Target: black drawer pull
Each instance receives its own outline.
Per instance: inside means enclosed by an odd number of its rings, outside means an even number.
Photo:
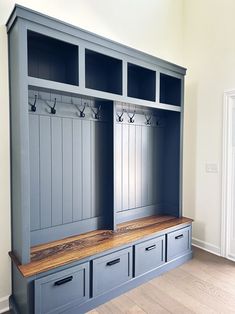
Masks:
[[[68,276],[70,277],[67,277],[63,279],[59,280],[54,283],[55,286],[59,286],[68,282],[72,281],[73,280],[73,276]]]
[[[156,244],[154,245],[152,245],[144,249],[147,251],[150,251],[156,248]]]
[[[113,260],[114,261],[107,262],[106,266],[107,264],[107,266],[111,266],[116,264],[120,262],[120,258]]]
[[[176,240],[179,239],[183,238],[183,234],[179,235],[175,237]]]

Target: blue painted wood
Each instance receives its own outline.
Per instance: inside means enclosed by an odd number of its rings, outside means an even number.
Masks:
[[[98,45],[104,46],[119,52],[141,60],[146,60],[151,64],[155,64],[163,68],[169,69],[176,72],[180,73],[184,75],[186,73],[186,69],[169,62],[160,59],[137,50],[115,42],[111,40],[87,31],[56,19],[24,7],[19,5],[16,5],[6,24],[8,32],[10,31],[15,19],[17,18],[17,16],[30,21],[34,21],[36,23],[59,30],[63,33],[69,34],[82,39]]]
[[[29,161],[29,127],[27,101],[28,95],[27,88],[26,75],[27,63],[26,59],[27,53],[25,29],[21,20],[18,23],[13,26],[9,35],[9,74],[11,94],[10,97],[10,118],[11,130],[10,134],[11,138],[11,193],[12,229],[14,232],[12,235],[12,249],[18,258],[20,262],[25,263],[29,262],[30,250],[30,184]]]
[[[115,123],[115,171],[115,183],[114,181],[115,187],[115,211],[117,211],[117,212],[122,210],[122,184],[123,186],[122,180],[123,176],[122,165],[122,126],[121,124],[117,124]]]
[[[134,254],[135,261],[134,266],[135,264],[134,271],[135,277],[139,276],[156,268],[165,263],[165,236],[161,236],[147,241],[145,241],[139,244],[135,245]]]
[[[144,126],[141,126],[142,130],[142,164],[141,168],[142,172],[141,174],[142,180],[142,207],[149,205],[148,202],[148,187],[149,183],[148,178],[148,174],[149,172],[148,167],[149,158],[148,153],[149,145],[148,132],[148,128]]]
[[[41,229],[51,227],[51,205],[52,201],[51,196],[51,189],[52,185],[51,178],[51,127],[51,121],[50,117],[46,116],[41,116],[40,119],[39,134],[40,132],[40,143],[39,141],[40,149],[40,215]]]
[[[125,124],[122,124],[122,210],[127,210],[129,207],[129,153],[128,155],[129,149],[129,125]]]
[[[82,197],[82,188],[83,190],[82,181],[82,128],[82,124],[81,120],[75,119],[73,121],[73,145],[72,143],[73,151],[73,221],[77,221],[82,219],[82,204],[83,206]]]
[[[91,190],[91,122],[89,121],[84,120],[83,122],[82,120],[82,150],[83,154],[82,158],[83,162],[82,176],[83,182],[83,216],[82,214],[83,219],[85,219],[91,217],[91,200],[90,196]]]
[[[136,175],[136,206],[137,208],[142,206],[142,127],[138,125],[136,127],[136,167],[135,171]]]
[[[30,232],[31,227],[31,245],[50,241],[66,236],[91,230],[102,227],[106,219],[106,226],[115,228],[115,223],[143,216],[163,212],[175,215],[181,215],[182,151],[183,105],[183,77],[185,69],[92,34],[24,8],[17,6],[8,23],[10,54],[12,165],[12,201],[13,249],[22,263],[29,262]],[[63,97],[70,98],[69,94],[61,95],[60,91],[132,103],[144,111],[148,107],[165,109],[161,113],[166,123],[159,127],[147,126],[137,117],[134,125],[128,123],[127,114],[122,125],[114,123],[112,132],[109,124],[101,124],[92,120],[78,120],[73,106],[69,103],[66,108],[58,106],[57,116],[48,115],[49,107],[44,103],[44,112],[36,115],[28,114],[27,101],[27,84],[51,89],[59,103]],[[80,87],[41,79],[27,77],[27,41],[27,29],[79,46],[80,68],[74,63],[80,75]],[[123,96],[85,88],[85,48],[123,61],[122,84]],[[156,72],[156,101],[147,101],[127,96],[127,63]],[[172,81],[181,80],[181,108],[159,103],[159,72],[174,77]],[[35,52],[29,62],[29,68],[39,76],[57,80],[66,77],[63,66],[57,69],[58,61],[56,54],[54,60],[50,60],[51,68],[42,65],[48,63],[48,53],[40,56],[47,62],[40,62],[40,68],[36,69]],[[169,233],[169,243],[174,243],[168,258],[174,258],[183,254],[188,258],[191,253],[190,248],[185,252],[186,243],[181,238],[176,246]],[[33,289],[29,283],[25,284],[14,274],[18,287],[23,286],[27,290],[27,298],[31,299]],[[115,209],[117,213],[113,214],[113,166],[115,170],[115,194]],[[136,97],[149,99],[144,90],[135,90]],[[26,311],[32,313],[31,302],[24,297]],[[120,142],[120,148],[114,147],[114,151],[117,156],[113,164],[112,144]],[[192,246],[190,229],[188,247]],[[114,118],[112,114],[108,116],[108,122]],[[120,280],[121,276],[115,275],[114,279]],[[108,134],[113,132],[111,142]],[[111,86],[111,91],[115,90],[116,86]],[[110,83],[104,76],[103,81]],[[12,22],[18,17],[16,24]],[[166,102],[173,102],[168,98]]]
[[[92,274],[93,272],[93,277],[92,296],[95,297],[101,294],[123,284],[132,278],[132,247],[121,250],[114,252],[116,253],[109,254],[99,258],[94,259],[93,264],[93,268]]]
[[[63,221],[63,208],[62,204],[63,196],[63,183],[62,162],[63,158],[62,157],[62,118],[52,117],[51,120],[51,155],[52,177],[52,187],[51,185],[52,193],[52,226],[60,225]]]
[[[72,170],[73,162],[72,153],[73,147],[72,145],[73,141],[72,124],[72,120],[70,119],[63,119],[62,127],[63,145],[62,149],[63,153],[63,208],[63,224],[72,222],[73,220],[73,210],[72,206],[73,192],[72,184],[73,168]]]
[[[40,175],[39,146],[39,117],[35,115],[29,115],[29,130],[30,128],[29,137],[30,159],[30,209],[31,223],[30,221],[31,230],[35,230],[40,229],[40,187],[39,189],[40,183]]]
[[[62,238],[79,234],[84,233],[95,230],[104,228],[105,219],[104,215],[100,217],[96,217],[77,221],[66,224],[59,225],[57,226],[53,226],[49,228],[36,230],[31,232],[31,244],[32,246],[48,242],[57,240]]]
[[[69,308],[75,305],[78,305],[86,301],[89,297],[89,266],[87,262],[78,266],[73,267],[63,271],[44,277],[35,280],[35,314],[42,314],[64,312]]]
[[[190,252],[160,266],[155,269],[137,277],[134,277],[130,280],[126,282],[122,285],[115,288],[103,294],[93,298],[89,299],[85,303],[78,305],[73,305],[64,312],[67,314],[81,313],[85,313],[92,309],[97,307],[102,304],[128,291],[129,290],[134,288],[141,284],[142,284],[168,271],[181,265],[186,262],[192,258],[192,252]],[[14,294],[10,297],[11,304],[11,308],[14,314],[32,314],[33,312],[30,307],[25,310],[27,311],[21,312],[17,309],[19,309],[18,302]],[[30,290],[34,291],[34,287],[30,286]]]
[[[137,207],[136,206],[136,129],[135,125],[130,125],[129,128],[129,135],[128,133],[129,141],[128,145],[129,165],[128,170],[129,182],[129,203],[128,207],[129,209]]]
[[[174,259],[181,255],[185,254],[191,250],[191,227],[188,227],[175,231],[167,234],[167,261],[173,260]]]

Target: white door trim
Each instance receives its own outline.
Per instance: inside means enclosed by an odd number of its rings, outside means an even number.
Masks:
[[[235,256],[229,252],[230,232],[230,224],[227,222],[231,221],[232,215],[232,200],[233,202],[232,193],[233,185],[234,183],[232,175],[232,144],[232,111],[235,106],[235,90],[232,90],[224,92],[223,111],[223,118],[222,157],[222,192],[221,215],[221,256],[222,256],[235,261]]]

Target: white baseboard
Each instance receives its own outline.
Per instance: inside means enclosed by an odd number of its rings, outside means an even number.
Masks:
[[[0,313],[5,313],[3,312],[9,311],[9,296],[5,296],[7,297],[0,298]]]
[[[235,255],[233,254],[228,254],[227,258],[232,261],[235,262]]]
[[[221,256],[221,251],[220,247],[217,246],[213,244],[200,240],[196,238],[192,238],[192,245],[208,252],[216,255]]]

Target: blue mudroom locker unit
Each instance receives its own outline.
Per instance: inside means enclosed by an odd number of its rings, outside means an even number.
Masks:
[[[187,70],[176,65],[20,6],[16,5],[7,23],[9,46],[11,151],[12,249],[10,253],[12,261],[12,295],[9,303],[14,313],[42,314],[57,313],[83,313],[144,282],[187,261],[192,257],[191,244],[191,219],[182,217],[182,156],[184,77]]]

